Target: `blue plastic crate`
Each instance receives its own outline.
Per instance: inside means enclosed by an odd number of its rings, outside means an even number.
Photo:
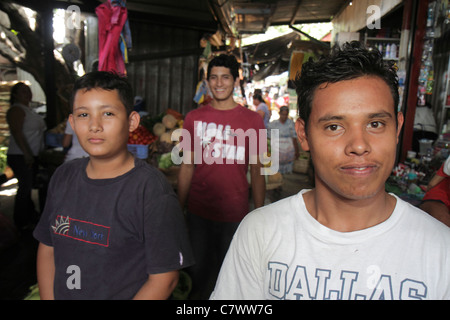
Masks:
[[[46,146],[51,147],[62,147],[62,145],[64,134],[62,134],[47,132],[45,135],[45,142]]]
[[[128,145],[128,150],[136,157],[140,159],[147,159],[148,155],[149,146],[147,145],[129,144]]]

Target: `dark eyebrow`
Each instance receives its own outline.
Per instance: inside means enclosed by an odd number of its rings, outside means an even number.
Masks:
[[[326,115],[324,116],[320,118],[319,118],[318,122],[325,122],[333,120],[341,120],[345,119],[345,116],[331,115]]]
[[[369,115],[369,119],[378,118],[392,118],[392,114],[388,112],[381,112],[377,113],[374,113]]]
[[[318,122],[324,122],[336,120],[343,120],[347,117],[343,116],[337,115],[326,115],[320,118],[319,118]],[[381,118],[392,118],[392,114],[388,112],[376,112],[378,113],[373,113],[368,115],[369,120],[370,119]]]

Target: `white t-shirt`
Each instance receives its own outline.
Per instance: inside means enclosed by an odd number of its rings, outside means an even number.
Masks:
[[[66,155],[65,160],[65,162],[75,159],[84,157],[88,157],[89,155],[81,146],[76,135],[71,126],[69,121],[67,119],[65,133],[66,134],[72,135],[72,144]]]
[[[323,226],[308,213],[302,195],[309,190],[303,190],[297,194],[256,210],[246,216],[239,226],[223,264],[211,299],[259,300],[266,299],[341,299],[345,300],[362,299],[393,299],[450,299],[450,229],[424,212],[397,198],[395,210],[389,219],[373,227],[353,232],[339,232]]]
[[[43,118],[29,107],[18,103],[16,103],[11,107],[17,107],[23,110],[25,114],[22,131],[25,138],[30,148],[33,155],[38,156],[41,151],[45,148],[44,139],[44,133],[46,129],[46,124]],[[23,155],[23,152],[20,148],[15,140],[13,135],[11,135],[8,150],[8,154],[15,155]]]
[[[445,174],[450,176],[450,155],[446,160],[443,166],[443,171]]]

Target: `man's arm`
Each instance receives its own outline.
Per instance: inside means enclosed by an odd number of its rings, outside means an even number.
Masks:
[[[252,194],[255,208],[262,207],[264,205],[266,189],[265,178],[261,173],[262,164],[259,159],[258,159],[256,164],[250,164],[250,170],[251,182]]]
[[[153,274],[149,275],[148,279],[134,297],[133,300],[164,300],[170,297],[178,282],[179,276],[179,270],[158,274]]]
[[[262,110],[258,110],[256,111],[264,120],[265,114],[266,113]]]
[[[38,248],[37,259],[37,277],[39,288],[40,296],[41,300],[54,300],[54,279],[55,275],[54,254],[54,248],[40,243]]]
[[[188,162],[183,160],[180,166],[180,170],[178,175],[177,188],[177,192],[179,201],[182,208],[184,208],[188,195],[191,183],[192,177],[193,176],[195,167],[194,162],[194,153],[190,151],[190,155],[187,154],[183,156],[190,157],[191,159],[190,163],[186,163]],[[185,151],[186,153],[189,151]]]

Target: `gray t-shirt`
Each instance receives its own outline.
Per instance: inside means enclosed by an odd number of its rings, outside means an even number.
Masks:
[[[54,289],[55,299],[131,299],[146,281],[149,274],[162,273],[181,269],[193,264],[193,258],[181,209],[175,193],[161,172],[141,160],[135,159],[135,168],[117,178],[93,180],[87,177],[86,168],[89,158],[83,158],[67,162],[57,169],[51,180],[45,209],[39,223],[34,232],[35,238],[43,244],[54,247],[55,267],[55,282]]]

